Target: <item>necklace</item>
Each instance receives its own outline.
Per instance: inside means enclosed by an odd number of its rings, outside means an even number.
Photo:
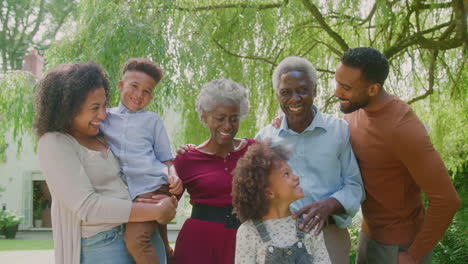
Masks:
[[[242,148],[245,144],[243,144],[247,141],[244,139],[240,139],[240,140],[239,144],[235,145],[235,139],[234,142],[234,149],[231,151],[226,153],[214,151],[215,152],[209,151],[205,150],[207,149],[202,149],[204,148],[208,145],[209,141],[209,140],[206,141],[196,148],[199,151],[206,154],[219,156],[225,158],[229,156],[231,154],[229,153],[235,152]]]

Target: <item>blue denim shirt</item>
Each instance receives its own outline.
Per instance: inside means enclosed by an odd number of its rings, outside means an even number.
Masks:
[[[326,114],[320,113],[314,105],[315,116],[312,122],[302,133],[298,133],[288,128],[286,116],[284,117],[280,127],[276,128],[270,125],[262,129],[255,138],[261,140],[269,140],[274,145],[280,145],[291,153],[288,163],[295,174],[299,176],[301,186],[305,196],[291,204],[291,212],[296,212],[305,205],[331,197],[336,198],[345,209],[345,213],[332,216],[339,227],[344,228],[350,226],[353,217],[357,212],[365,196],[360,171],[350,143],[350,136],[349,129],[345,121]]]
[[[114,154],[120,161],[122,177],[127,183],[132,201],[138,195],[156,190],[163,184],[167,184],[168,170],[166,165],[161,162],[173,159],[170,146],[170,142],[161,117],[153,112],[142,110],[135,112],[128,109],[121,102],[118,107],[108,109],[108,117],[101,125],[101,130],[105,136],[108,145]]]

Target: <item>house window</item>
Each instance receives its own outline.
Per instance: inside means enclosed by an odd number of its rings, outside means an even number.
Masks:
[[[33,188],[33,226],[36,228],[52,228],[51,217],[51,201],[52,201],[51,197],[50,192],[46,183],[45,180],[32,180]]]

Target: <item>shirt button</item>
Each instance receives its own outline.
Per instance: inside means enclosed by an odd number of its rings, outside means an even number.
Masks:
[[[274,250],[273,247],[270,246],[268,249],[270,253],[273,253]]]
[[[229,170],[227,169],[229,168],[225,168],[225,171]]]

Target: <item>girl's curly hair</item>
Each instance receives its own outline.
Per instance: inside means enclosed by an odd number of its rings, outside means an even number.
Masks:
[[[72,120],[80,110],[81,106],[87,97],[88,93],[98,88],[104,88],[107,99],[109,95],[109,82],[106,73],[100,65],[92,62],[86,63],[64,64],[57,67],[50,71],[39,83],[35,99],[35,111],[36,115],[34,125],[36,132],[39,137],[48,132],[56,132],[69,133]]]
[[[276,165],[278,161],[287,161],[289,157],[289,153],[284,149],[278,146],[272,147],[270,142],[260,141],[256,141],[246,152],[243,157],[239,159],[236,167],[233,172],[234,173],[232,194],[234,211],[242,222],[251,219],[259,219],[268,212],[269,203],[264,189],[269,185],[269,176],[272,170]]]

